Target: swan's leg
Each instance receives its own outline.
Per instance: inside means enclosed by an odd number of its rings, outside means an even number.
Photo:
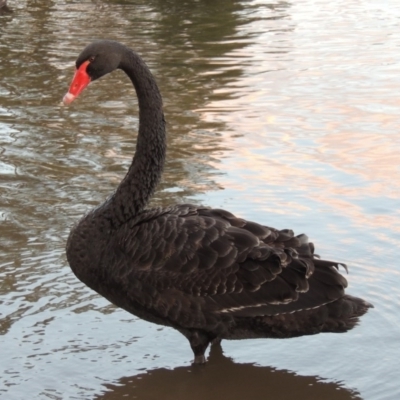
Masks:
[[[226,361],[228,358],[223,355],[223,350],[221,344],[221,338],[216,338],[218,339],[214,339],[211,343],[210,351],[207,362],[214,363],[214,364]]]
[[[218,338],[218,337],[214,339],[211,342],[211,346],[213,346],[217,347],[217,346],[221,347],[221,344],[222,338]]]
[[[210,340],[207,335],[198,331],[193,331],[187,336],[194,354],[194,359],[193,364],[204,364],[206,361],[205,355],[204,355],[207,348],[210,343]]]

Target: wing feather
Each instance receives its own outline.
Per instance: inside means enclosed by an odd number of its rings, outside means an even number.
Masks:
[[[338,264],[318,259],[313,254],[314,248],[305,235],[295,236],[291,230],[278,230],[241,219],[224,210],[203,208],[189,205],[181,205],[162,210],[158,209],[146,211],[139,219],[125,225],[112,238],[110,257],[120,260],[110,279],[116,279],[116,286],[129,293],[130,299],[160,315],[190,326],[199,325],[201,320],[224,315],[240,317],[286,313],[319,306],[341,297],[347,284],[345,278],[337,272]]]

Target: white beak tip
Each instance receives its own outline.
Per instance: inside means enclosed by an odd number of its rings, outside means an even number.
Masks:
[[[68,105],[73,102],[76,97],[75,95],[74,95],[69,92],[63,97],[63,101],[64,105]]]

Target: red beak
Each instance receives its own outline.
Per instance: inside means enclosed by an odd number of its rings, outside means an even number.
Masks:
[[[86,71],[89,61],[85,61],[76,71],[71,83],[69,90],[63,99],[63,103],[66,105],[70,104],[87,86],[91,80],[89,76]]]

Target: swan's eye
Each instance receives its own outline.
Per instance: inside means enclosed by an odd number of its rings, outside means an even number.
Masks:
[[[95,56],[90,56],[92,57],[89,57],[88,61],[91,62],[93,62],[95,60]]]

